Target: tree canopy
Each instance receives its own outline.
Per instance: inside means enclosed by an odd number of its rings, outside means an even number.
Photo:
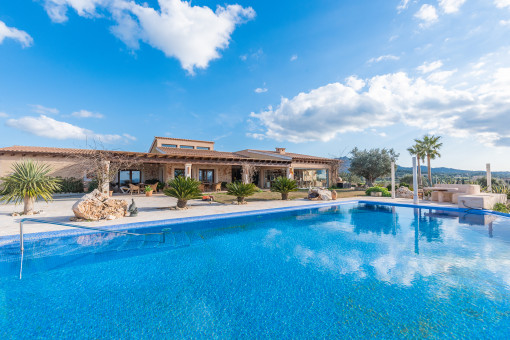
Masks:
[[[358,148],[354,148],[351,152],[352,157],[349,171],[356,175],[364,177],[366,179],[367,185],[371,186],[372,184],[377,178],[389,175],[391,172],[391,162],[396,160],[398,158],[399,154],[394,151],[394,149],[387,149],[385,148],[381,149],[377,148],[368,150],[359,150]]]

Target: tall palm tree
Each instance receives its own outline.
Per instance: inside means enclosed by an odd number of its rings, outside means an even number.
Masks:
[[[421,141],[417,141],[427,158],[428,178],[430,185],[432,185],[431,165],[430,164],[431,159],[435,159],[441,157],[439,150],[443,144],[439,142],[442,136],[425,135]]]
[[[419,186],[422,186],[422,177],[420,161],[424,161],[425,157],[425,154],[423,149],[421,145],[417,139],[415,139],[415,144],[411,147],[407,148],[407,150],[412,156],[416,156],[417,158],[418,181]]]
[[[12,164],[13,173],[11,175],[1,178],[2,186],[0,201],[7,203],[13,202],[16,204],[23,202],[24,206],[23,214],[27,215],[33,213],[34,204],[37,198],[41,198],[47,202],[52,200],[52,194],[60,189],[60,180],[49,176],[52,169],[49,165],[35,162],[31,160],[26,160]]]

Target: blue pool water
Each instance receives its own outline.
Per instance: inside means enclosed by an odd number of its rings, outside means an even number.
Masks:
[[[508,338],[510,331],[510,219],[497,216],[358,203],[320,208],[146,228],[142,232],[157,232],[164,228],[171,228],[164,240],[158,235],[139,237],[102,233],[27,241],[20,280],[20,259],[14,244],[0,247],[0,339],[41,338],[133,338],[375,338]]]

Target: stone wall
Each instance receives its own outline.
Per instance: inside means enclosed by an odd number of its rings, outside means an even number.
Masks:
[[[84,174],[83,167],[78,164],[71,159],[66,157],[37,156],[27,156],[23,157],[18,154],[13,156],[9,155],[4,155],[0,156],[0,177],[6,176],[12,173],[11,168],[14,163],[26,159],[31,159],[31,160],[47,164],[51,166],[53,170],[51,173],[52,176],[58,176],[64,178],[68,178],[72,177],[77,178],[83,178]]]

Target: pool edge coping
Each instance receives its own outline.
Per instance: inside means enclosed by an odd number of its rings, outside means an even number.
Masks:
[[[212,221],[220,219],[226,219],[264,214],[268,214],[326,207],[357,203],[404,207],[424,209],[431,209],[449,211],[453,211],[483,215],[493,215],[510,218],[510,214],[503,213],[484,209],[473,209],[448,206],[393,202],[358,199],[344,201],[333,201],[321,203],[296,206],[265,209],[260,209],[248,211],[225,213],[157,220],[126,223],[97,227],[105,230],[105,232],[112,231],[120,231],[132,229],[141,229],[166,225],[171,225],[204,221]],[[24,240],[29,241],[58,237],[86,235],[98,233],[97,230],[80,229],[78,225],[76,229],[68,229],[31,233],[24,234]],[[19,234],[12,235],[0,236],[0,247],[19,244]]]

